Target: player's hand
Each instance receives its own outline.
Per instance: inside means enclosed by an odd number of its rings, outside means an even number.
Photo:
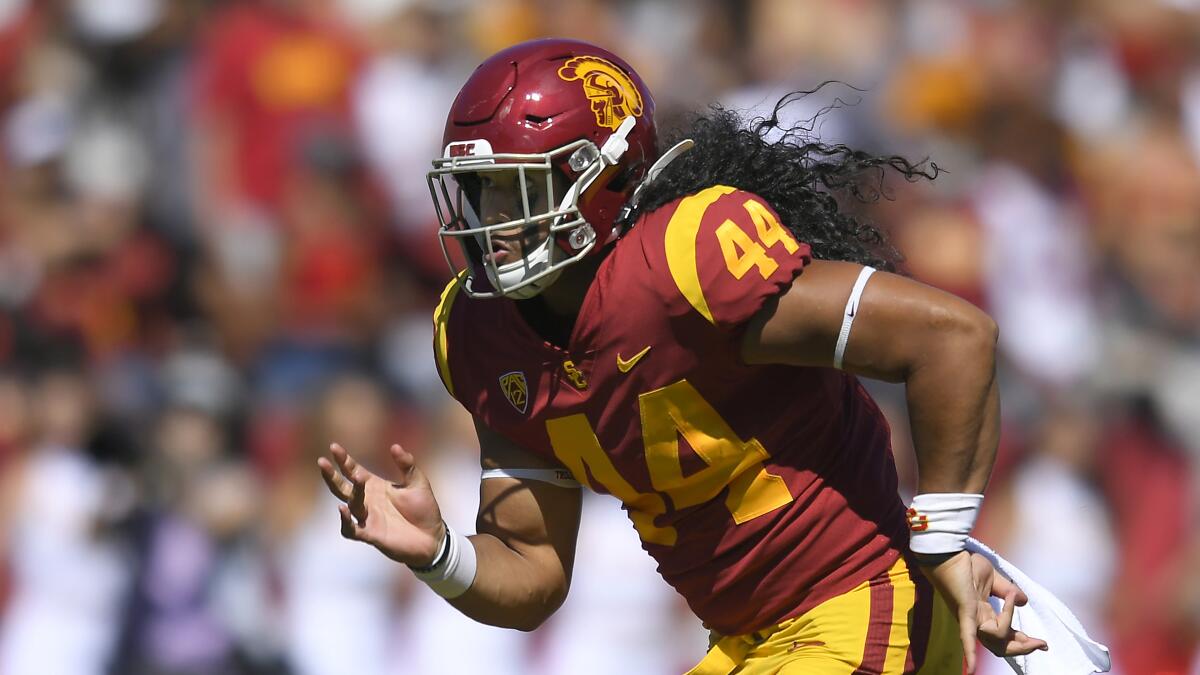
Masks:
[[[370,544],[392,559],[414,567],[428,566],[434,559],[446,533],[440,511],[427,479],[415,465],[413,456],[394,443],[388,452],[399,471],[397,481],[386,480],[363,467],[343,448],[336,443],[330,446],[330,458],[322,457],[316,461],[322,476],[330,491],[343,503],[338,506],[341,522],[341,532],[344,537]]]
[[[1046,642],[1012,629],[1011,625],[1015,607],[1025,605],[1029,599],[1013,582],[999,574],[984,556],[964,551],[935,566],[922,566],[922,570],[930,579],[957,617],[969,675],[975,672],[975,648],[977,639],[992,653],[998,656],[1015,656],[1048,649]],[[998,616],[988,600],[993,596],[1004,600],[1001,612]]]

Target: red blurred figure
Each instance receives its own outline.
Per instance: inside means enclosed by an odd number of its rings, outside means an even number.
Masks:
[[[276,207],[281,197],[282,181],[295,149],[312,130],[349,127],[349,92],[361,60],[355,43],[317,3],[300,0],[235,3],[213,16],[199,49],[195,75],[195,92],[198,108],[197,150],[200,161],[202,217],[222,214],[226,208]]]

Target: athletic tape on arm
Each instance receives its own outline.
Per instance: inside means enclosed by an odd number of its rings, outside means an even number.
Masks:
[[[855,316],[857,315],[860,297],[870,276],[877,270],[868,266],[862,269],[854,285],[844,310],[843,321],[835,349],[833,366],[838,369],[842,368],[844,355]]]
[[[569,472],[564,469],[516,469],[498,468],[482,470],[481,480],[501,478],[507,478],[533,480],[547,483],[566,488],[580,488],[581,484],[572,478]]]

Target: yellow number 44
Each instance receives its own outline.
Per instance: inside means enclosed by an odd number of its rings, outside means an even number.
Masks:
[[[588,485],[590,476],[625,504],[643,542],[674,546],[677,534],[674,527],[656,525],[655,519],[667,511],[663,494],[667,495],[675,509],[689,508],[712,500],[728,487],[724,502],[735,523],[740,524],[793,502],[793,497],[782,478],[766,471],[763,465],[769,454],[756,439],[742,440],[688,381],[681,381],[640,395],[639,402],[646,465],[654,492],[640,493],[619,473],[601,446],[591,425],[582,413],[546,421],[548,433],[555,454],[578,480]],[[706,466],[684,476],[679,442],[681,436]]]
[[[749,199],[744,202],[744,207],[751,217],[758,237],[757,242],[739,226],[731,220],[727,220],[717,228],[716,233],[728,270],[739,281],[753,268],[757,268],[763,279],[768,279],[778,267],[778,263],[766,253],[766,249],[782,243],[788,254],[794,254],[800,247],[791,234],[762,203],[753,199]]]

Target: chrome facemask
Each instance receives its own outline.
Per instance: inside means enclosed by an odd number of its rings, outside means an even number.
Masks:
[[[470,297],[482,298],[507,297],[521,299],[535,296],[556,280],[563,268],[582,259],[594,248],[597,239],[595,229],[582,216],[578,207],[580,198],[605,169],[616,164],[628,146],[625,139],[636,121],[631,115],[626,118],[601,149],[589,140],[579,140],[544,153],[494,153],[489,142],[481,139],[451,143],[446,148],[443,157],[435,160],[427,177],[440,225],[439,237],[448,266],[457,276],[462,268],[453,261],[447,241],[457,241],[466,261],[468,272],[463,289]],[[471,183],[488,172],[514,172],[521,195],[522,217],[486,225],[479,220],[477,203],[473,205]],[[495,250],[493,238],[502,232],[507,239],[514,232],[527,232],[529,228],[547,228],[547,237],[520,259],[497,265],[490,253]],[[555,189],[553,170],[564,163],[579,176],[558,200]],[[530,185],[535,181],[545,181],[547,212],[531,213]],[[481,270],[492,289],[481,288],[475,274]]]

